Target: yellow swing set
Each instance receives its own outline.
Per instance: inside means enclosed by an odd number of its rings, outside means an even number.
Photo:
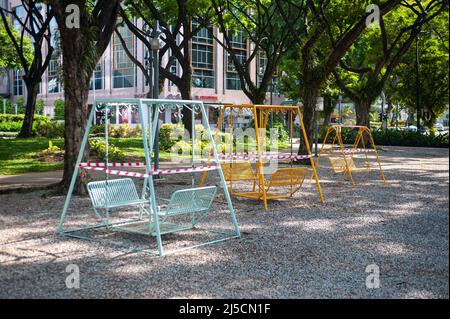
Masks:
[[[309,159],[311,164],[312,172],[311,178],[315,179],[317,190],[320,196],[321,203],[324,203],[324,198],[306,134],[303,123],[302,115],[298,106],[258,105],[235,105],[227,104],[222,107],[214,139],[216,143],[218,135],[224,121],[226,110],[230,111],[229,125],[231,130],[233,129],[233,110],[248,110],[253,114],[256,143],[256,155],[253,159],[247,156],[239,156],[236,154],[231,154],[229,162],[225,162],[221,164],[225,179],[229,185],[229,191],[231,195],[263,201],[265,210],[268,208],[268,200],[289,198],[299,191],[308,173],[308,169],[304,167],[292,167],[292,161],[298,159]],[[267,124],[271,113],[279,113],[282,112],[289,112],[289,117],[291,148],[291,155],[268,155],[263,152]],[[307,150],[307,155],[292,155],[293,122],[296,115],[298,117],[304,142]],[[264,169],[264,160],[275,159],[279,160],[286,159],[291,159],[291,167],[278,168],[270,174],[265,174]],[[235,192],[233,189],[233,183],[238,181],[248,181],[253,184],[251,191],[242,192]],[[256,160],[256,170],[252,168],[251,160]],[[200,185],[205,181],[206,175],[206,171],[203,175]],[[275,192],[282,187],[284,187],[281,192]],[[284,188],[288,187],[288,191]]]
[[[333,170],[337,174],[341,174],[341,182],[347,174],[352,185],[355,186],[355,182],[353,178],[352,172],[361,171],[371,172],[371,169],[368,154],[369,151],[374,152],[382,181],[386,184],[386,179],[382,168],[380,160],[373,137],[369,128],[365,126],[353,125],[333,125],[328,128],[326,133],[319,153],[315,163],[317,169],[319,166],[319,162],[322,156],[327,156]],[[354,142],[352,148],[346,149],[343,142],[342,131],[343,128],[352,129],[357,129],[358,131]],[[365,155],[364,160],[364,167],[360,169],[356,166],[353,156],[358,153],[362,153]],[[372,148],[370,149],[366,148],[366,142],[365,137],[367,138]],[[325,145],[328,141],[330,137],[331,141],[331,146],[325,149]],[[336,156],[333,153],[337,144],[339,156]]]

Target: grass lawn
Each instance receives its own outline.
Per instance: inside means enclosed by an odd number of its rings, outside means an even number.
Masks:
[[[46,162],[35,158],[37,154],[47,149],[49,145],[49,139],[45,138],[31,138],[27,139],[0,139],[0,175],[9,175],[36,172],[40,172],[56,170],[63,168],[63,162]],[[142,139],[136,138],[110,138],[110,144],[116,146],[126,154],[126,161],[145,161]],[[160,162],[171,161],[171,154],[168,152],[160,152]],[[53,145],[63,148],[64,143],[63,139],[52,139]],[[179,155],[176,157],[188,159],[191,156],[185,156]]]
[[[64,166],[62,162],[51,163],[42,162],[32,156],[48,148],[48,139],[44,138],[31,138],[29,139],[0,139],[0,175],[19,174],[24,173],[48,171],[60,169]],[[64,143],[63,139],[52,139],[53,144],[59,147],[63,147]]]
[[[43,138],[31,138],[29,139],[0,139],[0,175],[9,175],[36,172],[40,172],[56,170],[63,168],[63,162],[46,162],[40,161],[35,157],[38,153],[43,151],[48,148],[49,139]],[[134,160],[144,161],[144,152],[142,144],[142,139],[134,138],[121,139],[117,138],[111,138],[110,143],[115,146],[119,147],[126,155]],[[166,161],[170,160],[170,154],[165,152],[160,152],[160,161]],[[52,139],[53,145],[63,148],[64,143],[63,139]]]

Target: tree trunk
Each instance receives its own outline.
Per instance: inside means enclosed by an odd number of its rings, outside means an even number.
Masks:
[[[331,116],[334,111],[335,107],[334,103],[333,102],[333,98],[328,95],[325,95],[324,98],[324,109],[323,114],[324,116],[323,129],[326,129],[329,125],[331,121]]]
[[[25,83],[27,90],[27,96],[25,114],[23,123],[21,129],[20,133],[18,135],[19,138],[27,138],[31,137],[33,133],[32,131],[35,112],[36,107],[36,103],[38,91],[39,82],[33,81],[26,81]]]
[[[366,126],[370,128],[370,112],[371,102],[367,100],[357,100],[353,102],[355,103],[356,118],[356,124],[359,125]]]
[[[192,100],[191,91],[192,76],[185,76],[189,79],[183,79],[183,84],[178,87],[180,91],[181,96],[183,100]],[[185,128],[189,133],[191,136],[193,131],[192,122],[192,112],[187,108],[183,108],[182,113],[182,122]]]
[[[75,168],[76,162],[81,146],[86,127],[88,116],[88,106],[89,80],[84,82],[82,78],[75,75],[83,73],[82,67],[70,67],[66,62],[64,66],[66,68],[65,72],[70,73],[74,75],[65,78],[65,112],[64,116],[65,122],[65,156],[62,186],[63,190],[68,190],[73,173]],[[77,180],[75,187],[75,193],[84,195],[85,191],[83,185],[85,181],[84,175],[80,174],[81,176]],[[85,162],[88,157],[88,153],[89,145],[87,145],[84,155]]]
[[[305,90],[303,97],[303,104],[302,111],[303,122],[306,133],[310,147],[311,148],[313,137],[314,127],[315,123],[314,122],[315,111],[318,95],[319,97],[319,91],[318,86],[312,85]],[[301,141],[299,149],[298,154],[301,155],[307,154],[306,144],[303,140],[303,136],[301,136]]]
[[[88,116],[88,100],[90,79],[98,61],[110,42],[116,23],[120,2],[116,0],[89,2],[78,0],[65,1],[49,0],[55,14],[60,36],[60,46],[62,50],[62,63],[65,106],[64,118],[65,122],[65,154],[63,180],[61,182],[60,192],[67,192],[69,188],[84,135]],[[74,28],[67,25],[67,15],[66,8],[69,2],[79,7],[80,27]],[[81,173],[73,190],[78,194],[85,193],[84,183],[86,179],[86,174]],[[87,160],[89,145],[87,145],[83,160]]]
[[[387,116],[387,118],[386,122],[389,123],[389,122],[392,123],[393,121],[393,107],[392,96],[390,94],[386,94],[387,108],[386,112]]]
[[[363,100],[358,100],[354,101],[355,105],[356,115],[356,125],[361,125],[370,128],[370,113],[371,101],[365,100],[361,99]],[[372,143],[367,134],[364,134],[364,135],[363,139],[366,146],[367,147],[371,147]]]

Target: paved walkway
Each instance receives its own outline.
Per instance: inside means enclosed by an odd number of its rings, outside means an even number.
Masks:
[[[0,175],[0,191],[10,190],[15,189],[23,188],[44,187],[53,184],[58,183],[62,178],[62,169],[57,171],[42,172],[36,173],[31,173],[15,175]]]
[[[40,187],[44,188],[49,185],[57,183],[61,181],[63,172],[61,169],[57,171],[41,172],[34,173],[30,173],[14,175],[0,175],[0,192],[2,192],[20,189],[27,189],[36,187]],[[168,161],[170,162],[161,162],[160,165],[161,168],[168,168],[176,166],[182,166],[184,165],[179,163],[175,163]],[[294,143],[293,146],[294,154],[298,150],[299,144]],[[280,152],[286,153],[290,153],[290,148]],[[315,149],[313,143],[311,150],[314,155]],[[321,147],[321,144],[318,144],[318,151]],[[185,166],[188,167],[189,165]]]

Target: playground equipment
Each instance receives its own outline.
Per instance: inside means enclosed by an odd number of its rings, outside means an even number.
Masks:
[[[156,99],[97,99],[92,108],[63,210],[57,230],[60,235],[86,239],[93,239],[79,234],[80,232],[100,228],[156,237],[158,252],[161,256],[165,253],[161,236],[186,230],[192,229],[207,217],[217,192],[217,186],[194,187],[195,174],[207,171],[217,171],[231,218],[233,229],[233,233],[218,231],[211,232],[222,236],[218,239],[210,240],[198,245],[182,248],[184,249],[201,246],[222,241],[240,236],[240,231],[221,167],[220,162],[203,103],[195,101],[158,100]],[[151,156],[154,145],[159,114],[167,108],[174,109],[181,113],[181,108],[188,108],[192,113],[192,127],[195,127],[195,114],[201,114],[211,147],[211,153],[213,157],[213,165],[201,166],[196,166],[195,155],[195,133],[192,137],[192,148],[191,167],[165,170],[154,170]],[[109,163],[108,147],[109,143],[108,129],[109,125],[109,115],[112,107],[117,105],[137,108],[142,129],[143,147],[145,155],[145,163]],[[63,228],[65,223],[74,188],[80,169],[101,172],[105,173],[105,179],[88,183],[87,188],[96,218],[100,220],[99,224],[81,228],[71,229]],[[106,153],[105,163],[82,162],[88,141],[94,117],[96,112],[100,112],[104,118]],[[156,196],[154,177],[169,174],[187,174],[192,174],[192,188],[176,190],[171,196],[165,209],[161,209]],[[120,209],[133,206],[138,212],[132,217],[112,219],[111,215],[121,214],[110,210],[115,209]],[[142,192],[139,196],[134,180],[143,180]],[[110,169],[117,168],[145,169],[145,173]],[[182,225],[172,220],[182,216],[188,225]],[[110,178],[110,176],[121,176],[126,178]]]
[[[350,181],[353,186],[355,186],[355,182],[353,178],[352,172],[362,171],[360,170],[371,172],[371,170],[368,155],[369,152],[374,152],[379,169],[381,178],[385,184],[386,180],[373,137],[369,128],[365,126],[349,125],[333,125],[328,128],[326,133],[319,153],[315,163],[318,169],[321,157],[325,155],[328,159],[334,172],[337,174],[341,174],[341,182],[347,174]],[[351,149],[346,149],[343,142],[342,131],[343,128],[352,129],[358,129],[355,140]],[[358,168],[355,163],[353,156],[359,153],[364,153],[364,168]],[[325,149],[325,145],[328,141],[331,137],[331,146]],[[370,149],[366,148],[366,137],[372,148]],[[337,143],[337,150],[338,156],[334,155],[335,147]]]
[[[224,172],[225,178],[229,185],[229,190],[231,195],[263,201],[265,210],[268,208],[268,200],[288,198],[292,197],[301,187],[305,178],[308,173],[308,169],[304,167],[293,167],[292,163],[296,160],[309,159],[311,165],[312,173],[311,178],[315,178],[317,190],[323,203],[324,199],[317,174],[314,161],[313,161],[300,110],[298,106],[256,105],[232,105],[228,104],[222,106],[217,128],[214,139],[216,141],[223,123],[227,109],[229,112],[229,125],[231,133],[233,129],[233,110],[246,110],[253,114],[256,143],[256,152],[251,155],[247,153],[241,155],[234,153],[220,155],[223,159],[222,168]],[[291,146],[291,153],[273,155],[267,154],[263,151],[267,125],[270,114],[277,113],[284,113],[288,112]],[[307,155],[294,155],[292,151],[293,135],[293,123],[296,116],[298,117],[303,139],[301,139],[305,144],[307,151]],[[264,161],[269,161],[273,159],[280,160],[290,160],[291,167],[278,168],[272,172],[268,173],[265,172]],[[233,183],[237,181],[249,181],[252,185],[252,190],[244,192],[236,192],[233,188]],[[205,181],[206,171],[203,175],[200,185]],[[251,162],[256,162],[256,168],[253,169]],[[290,191],[285,191],[287,186]]]

